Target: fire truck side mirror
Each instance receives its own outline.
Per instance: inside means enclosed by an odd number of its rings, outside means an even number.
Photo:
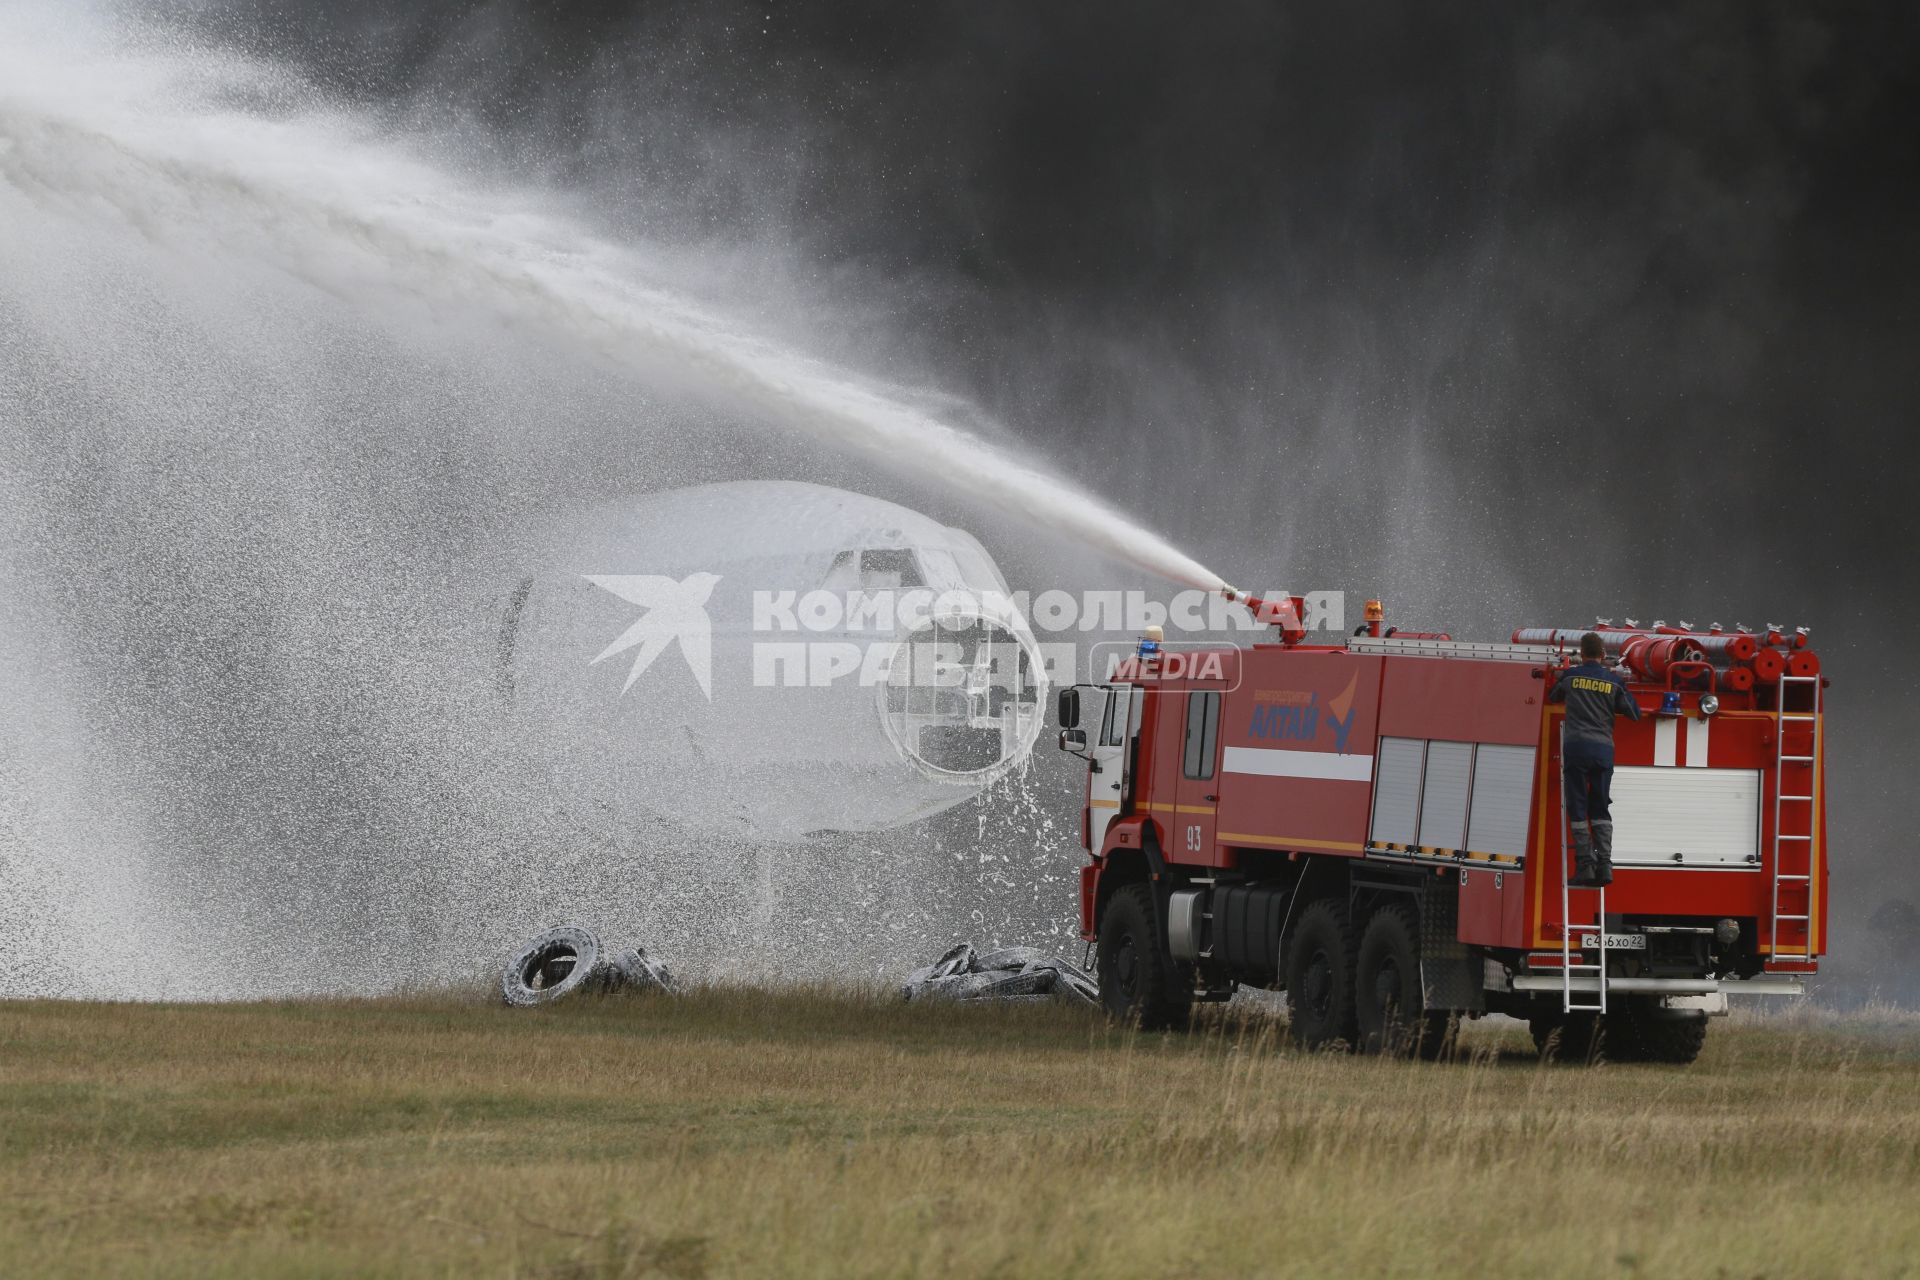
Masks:
[[[1087,742],[1085,731],[1074,729],[1069,729],[1060,731],[1059,740],[1059,746],[1062,751],[1084,748]]]
[[[1064,730],[1077,729],[1080,723],[1081,707],[1078,687],[1069,687],[1061,690],[1058,695],[1058,724]],[[1080,739],[1084,746],[1084,733]]]

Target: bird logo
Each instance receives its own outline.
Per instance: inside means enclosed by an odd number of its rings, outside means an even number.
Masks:
[[[699,571],[677,581],[662,575],[581,575],[589,582],[646,611],[588,664],[592,666],[638,645],[632,665],[621,690],[622,696],[668,646],[678,642],[682,655],[707,699],[711,701],[711,625],[705,606],[721,576]]]
[[[1334,731],[1336,754],[1347,754],[1347,742],[1358,709],[1353,706],[1357,683],[1357,671],[1344,690],[1329,701],[1328,708],[1332,714],[1327,718]]]

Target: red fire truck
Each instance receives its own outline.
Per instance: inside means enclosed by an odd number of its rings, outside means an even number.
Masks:
[[[1386,629],[1374,601],[1365,627],[1341,645],[1307,645],[1294,600],[1247,602],[1279,631],[1277,642],[1168,651],[1150,637],[1102,683],[1061,691],[1061,746],[1088,761],[1080,899],[1082,936],[1095,945],[1102,996],[1112,1014],[1151,1027],[1183,1026],[1195,1001],[1226,1000],[1238,984],[1287,990],[1292,1033],[1301,1044],[1432,1055],[1444,1051],[1462,1020],[1496,1012],[1526,1019],[1541,1050],[1568,1057],[1690,1062],[1729,993],[1797,994],[1825,948],[1826,881],[1821,668],[1803,633],[1597,625],[1643,716],[1617,724],[1612,885],[1570,887],[1567,829],[1560,801],[1560,708],[1544,696],[1577,649],[1581,630],[1523,629],[1501,644]]]

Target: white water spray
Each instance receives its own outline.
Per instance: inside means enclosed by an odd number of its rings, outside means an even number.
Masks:
[[[392,147],[354,116],[312,105],[312,94],[280,69],[148,38],[135,46],[104,47],[71,22],[56,30],[16,18],[0,51],[0,236],[10,201],[72,219],[130,227],[153,244],[204,263],[244,259],[292,275],[384,322],[399,314],[463,326],[490,322],[598,359],[646,384],[805,431],[827,444],[853,449],[1181,584],[1213,590],[1221,578],[1089,495],[868,382],[762,339],[659,284],[645,257],[541,211],[539,200],[485,192]]]
[[[625,830],[597,808],[559,805],[502,726],[490,669],[517,522],[644,489],[805,464],[817,441],[939,482],[1123,561],[1196,586],[1217,583],[1203,568],[1091,499],[956,426],[936,400],[825,367],[691,302],[682,268],[711,266],[703,255],[606,243],[538,192],[499,192],[398,146],[367,116],[333,109],[292,73],[121,25],[79,6],[0,3],[0,638],[13,663],[0,685],[0,910],[0,993],[144,998],[380,990],[401,982],[462,981],[533,929],[572,918],[663,948],[701,972],[874,974],[950,944],[954,928],[1005,928],[1000,941],[1035,941],[1066,925],[1065,898],[1028,887],[1060,883],[1063,849],[1034,805],[991,799],[978,829],[956,837],[931,828],[831,845],[832,878],[787,859],[779,929],[755,929],[740,908],[753,851],[701,834]],[[714,434],[699,412],[663,412],[660,391],[770,428]],[[887,920],[883,934],[847,929],[848,915]],[[775,458],[746,456],[771,434]]]

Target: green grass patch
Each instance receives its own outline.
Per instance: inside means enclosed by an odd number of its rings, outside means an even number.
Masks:
[[[1920,1237],[1920,1018],[1884,1009],[1840,1019],[1812,1013],[1718,1021],[1695,1067],[1543,1067],[1513,1023],[1475,1025],[1459,1062],[1415,1064],[1293,1052],[1269,1013],[1212,1009],[1192,1035],[1137,1035],[1065,1007],[908,1006],[882,991],[727,989],[667,997],[582,998],[527,1012],[457,996],[240,1005],[0,1004],[0,1273],[45,1275],[939,1276],[1453,1274],[1607,1274],[1742,1276],[1905,1273]]]

